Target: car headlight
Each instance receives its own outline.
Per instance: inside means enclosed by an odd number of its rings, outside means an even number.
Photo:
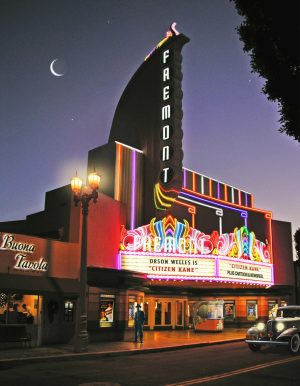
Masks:
[[[256,327],[257,327],[258,330],[261,331],[265,330],[265,324],[263,322],[259,322]]]
[[[276,324],[276,330],[279,332],[283,331],[285,327],[284,324],[285,323],[280,322]]]

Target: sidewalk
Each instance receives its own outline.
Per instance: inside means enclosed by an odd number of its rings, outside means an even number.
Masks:
[[[126,355],[183,349],[186,348],[240,341],[245,340],[246,329],[227,329],[222,332],[206,332],[196,333],[192,330],[176,331],[144,331],[144,344],[125,341],[113,342],[92,342],[89,344],[88,351],[83,353],[74,353],[73,345],[67,344],[60,344],[48,346],[28,348],[23,347],[13,348],[0,348],[0,363],[12,363],[30,361],[30,362],[63,359],[76,359],[80,357],[89,357],[112,356]]]

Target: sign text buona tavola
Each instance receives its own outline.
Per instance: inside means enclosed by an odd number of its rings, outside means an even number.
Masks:
[[[33,260],[29,257],[35,253],[36,248],[35,244],[22,241],[17,241],[14,234],[3,234],[2,241],[0,248],[0,250],[12,251],[15,252],[14,260],[15,259],[14,269],[19,270],[27,271],[44,272],[48,270],[48,262],[42,257],[38,260]]]

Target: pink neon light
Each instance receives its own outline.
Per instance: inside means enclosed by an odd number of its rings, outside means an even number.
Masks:
[[[120,251],[117,255],[117,269],[120,270],[122,269],[121,258],[121,253]]]
[[[130,225],[130,229],[133,230],[135,226],[135,216],[136,196],[136,151],[133,150],[132,153],[132,183],[131,202],[131,214]]]
[[[218,277],[219,275],[219,259],[216,259],[215,262],[215,277]]]
[[[209,254],[205,255],[193,254],[188,254],[157,252],[126,251],[127,252],[120,251],[121,256],[122,255],[147,256],[163,257],[165,256],[177,258],[176,257],[184,258],[182,257],[191,258],[209,259],[220,260],[224,260],[239,264],[245,263],[246,264],[261,266],[273,267],[273,264],[253,261],[254,260],[247,260],[227,257],[225,256],[218,256]]]
[[[199,277],[174,276],[165,276],[153,275],[149,274],[146,278],[153,279],[157,279],[162,280],[160,279],[168,280],[173,279],[171,280],[192,281],[190,280],[197,281],[202,280],[202,282],[216,282],[231,283],[235,283],[247,285],[252,285],[267,286],[274,285],[274,282],[269,282],[247,281],[248,282],[237,280],[239,279],[231,279],[204,277],[199,276]]]

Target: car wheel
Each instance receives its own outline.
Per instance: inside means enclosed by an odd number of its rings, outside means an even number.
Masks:
[[[261,345],[260,345],[249,343],[248,345],[250,349],[250,350],[256,352],[254,351],[259,351],[261,349]]]
[[[299,334],[293,334],[291,338],[289,344],[289,349],[292,354],[294,354],[298,353],[300,346],[300,338]]]

